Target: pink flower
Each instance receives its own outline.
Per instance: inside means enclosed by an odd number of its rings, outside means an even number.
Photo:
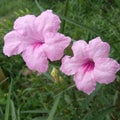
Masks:
[[[74,42],[72,48],[74,56],[73,57],[67,56],[65,56],[62,60],[62,64],[60,70],[67,75],[73,75],[74,77],[75,84],[78,89],[88,94],[89,94],[94,91],[96,86],[96,82],[104,84],[106,84],[110,83],[114,81],[116,77],[116,72],[120,69],[120,65],[113,59],[108,57],[109,55],[110,47],[108,43],[104,42],[101,41],[100,37],[98,37],[92,40],[87,44],[85,41],[81,40]]]
[[[47,71],[48,67],[48,59],[52,61],[60,60],[64,53],[64,49],[68,46],[71,40],[70,38],[65,36],[62,34],[58,33],[58,31],[60,27],[60,20],[58,16],[54,14],[53,14],[51,10],[47,10],[37,17],[33,15],[26,15],[22,17],[19,17],[14,23],[14,30],[5,35],[4,40],[4,46],[3,51],[5,55],[9,56],[16,55],[21,53],[23,58],[26,63],[26,64],[31,70],[35,70],[42,73]]]

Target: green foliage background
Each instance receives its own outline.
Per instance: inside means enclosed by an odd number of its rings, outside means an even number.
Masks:
[[[72,37],[74,41],[81,39],[88,41],[96,36],[100,36],[104,41],[108,42],[111,46],[111,52],[110,57],[114,58],[120,62],[120,0],[37,0],[1,0],[0,3],[0,66],[2,69],[0,76],[4,73],[6,77],[0,81],[0,120],[120,120],[120,72],[118,72],[116,80],[112,83],[108,85],[97,85],[96,90],[89,96],[82,92],[77,90],[74,85],[72,77],[68,77],[63,74],[59,71],[59,67],[60,63],[50,64],[48,73],[43,74],[39,74],[35,72],[28,70],[25,64],[20,55],[8,58],[3,54],[2,49],[4,44],[3,39],[4,35],[12,29],[13,23],[17,17],[22,16],[26,14],[30,14],[39,15],[42,9],[52,9],[54,13],[58,14],[60,17],[62,22],[60,32]],[[57,78],[51,75],[52,68],[57,68],[57,72],[55,72]],[[71,54],[69,47],[65,52],[65,54]],[[61,76],[62,79],[58,78]]]

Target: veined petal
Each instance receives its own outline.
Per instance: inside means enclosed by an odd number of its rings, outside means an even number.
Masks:
[[[100,37],[98,37],[94,39],[89,42],[89,48],[88,49],[89,53],[89,57],[95,59],[99,57],[103,58],[104,57],[108,57],[109,56],[110,48],[109,44],[105,42],[101,41]]]
[[[77,59],[73,57],[72,58],[69,56],[65,56],[62,60],[62,64],[60,68],[61,71],[67,75],[75,75],[73,74],[77,73],[78,70],[79,72],[80,64],[78,60],[77,62]]]
[[[30,47],[25,50],[22,54],[22,56],[24,60],[25,61],[27,66],[28,66],[29,69],[37,71],[41,73],[43,73],[47,71],[48,67],[48,61],[46,55],[44,54],[42,46],[36,46],[36,47],[32,45]]]
[[[36,16],[32,15],[26,15],[22,17],[20,17],[17,19],[16,20],[14,23],[14,28],[18,33],[26,38],[28,42],[34,43],[34,41],[38,41],[39,43],[39,41],[43,42],[43,38],[42,33],[39,33],[37,32],[35,24]]]
[[[10,31],[12,32],[7,33],[4,38],[4,42],[3,53],[8,56],[10,56],[19,54],[25,50],[28,45],[28,44],[24,42],[27,40],[23,39],[25,38],[20,35],[15,31]]]
[[[96,81],[94,81],[94,77],[92,73],[93,72],[86,72],[85,74],[81,71],[83,70],[80,71],[76,74],[74,76],[75,86],[76,84],[77,89],[82,91],[88,94],[88,95],[92,93],[95,89],[96,85]]]
[[[55,61],[61,59],[61,57],[62,57],[64,53],[64,49],[70,44],[71,39],[70,38],[63,35],[64,34],[60,34],[58,33],[54,34],[50,33],[52,34],[47,34],[48,36],[47,35],[45,39],[44,50],[47,56],[51,61]]]
[[[113,82],[115,80],[117,71],[120,70],[120,64],[116,63],[118,62],[110,58],[100,58],[96,60],[95,63],[94,75],[97,82],[107,84]]]
[[[74,42],[72,48],[74,55],[75,56],[77,56],[79,58],[83,58],[87,56],[87,50],[86,52],[87,48],[87,44],[84,40],[81,40]]]
[[[24,15],[26,16],[19,17],[15,20],[14,25],[14,29],[18,30],[16,29],[23,29],[27,27],[25,26],[29,27],[33,27],[32,26],[36,18],[34,15]]]
[[[59,30],[60,26],[60,22],[61,22],[58,16],[52,13],[52,10],[47,10],[43,12],[42,11],[41,15],[38,16],[35,22],[36,27],[39,33],[40,33],[43,32],[41,33],[52,32],[57,32]]]

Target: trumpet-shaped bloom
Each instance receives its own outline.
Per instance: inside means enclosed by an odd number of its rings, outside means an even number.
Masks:
[[[64,49],[68,46],[71,40],[69,37],[64,36],[64,35],[59,33],[58,31],[60,27],[60,20],[58,16],[54,14],[53,14],[51,10],[47,10],[37,17],[33,15],[26,15],[22,17],[19,17],[14,23],[14,28],[12,31],[5,35],[4,40],[4,44],[3,51],[5,55],[10,56],[20,54],[22,54],[22,56],[27,65],[31,70],[35,70],[42,73],[47,71],[48,67],[48,59],[52,61],[60,60],[64,53]]]
[[[120,65],[113,59],[108,57],[109,55],[110,47],[108,43],[104,42],[103,43],[99,36],[96,38],[92,40],[87,44],[85,41],[81,40],[74,42],[72,48],[74,56],[73,57],[67,56],[65,56],[62,60],[62,64],[60,70],[67,75],[73,75],[74,77],[75,84],[78,90],[80,90],[88,94],[89,94],[94,91],[96,86],[96,82],[104,84],[106,84],[110,83],[114,81],[116,77],[116,72],[120,69]]]

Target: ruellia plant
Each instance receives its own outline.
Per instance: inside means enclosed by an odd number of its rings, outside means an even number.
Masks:
[[[27,67],[31,70],[37,71],[41,73],[45,73],[48,69],[49,64],[48,60],[52,61],[52,62],[63,59],[62,60],[60,70],[67,75],[74,75],[74,79],[76,87],[80,90],[84,91],[85,93],[90,94],[94,89],[95,91],[96,82],[101,83],[107,84],[112,82],[114,81],[116,77],[116,73],[120,70],[120,64],[115,60],[111,58],[109,58],[110,47],[108,43],[102,41],[100,37],[95,38],[88,43],[88,44],[83,40],[79,40],[73,43],[72,50],[74,55],[75,56],[71,57],[67,55],[63,58],[65,48],[69,46],[71,39],[70,37],[67,37],[57,31],[60,29],[60,22],[61,22],[58,16],[57,15],[52,13],[52,10],[47,10],[43,12],[37,17],[33,15],[26,15],[22,17],[19,17],[14,23],[13,30],[6,34],[4,38],[4,42],[3,53],[9,57],[13,55],[21,54],[23,59],[25,62]]]
[[[17,120],[105,120],[115,120],[114,117],[119,119],[119,115],[116,115],[116,110],[117,112],[120,107],[118,100],[119,92],[119,88],[113,86],[120,83],[119,78],[120,62],[119,64],[120,57],[116,53],[118,52],[119,40],[117,41],[116,39],[119,35],[119,29],[112,23],[106,19],[104,21],[96,19],[96,21],[90,17],[91,13],[87,12],[85,13],[85,6],[82,6],[81,13],[77,12],[78,8],[74,9],[76,5],[79,5],[79,0],[73,1],[74,0],[58,1],[59,5],[52,8],[42,8],[38,1],[35,0],[35,2],[40,11],[37,15],[30,12],[29,9],[21,10],[19,12],[15,12],[14,16],[13,16],[15,20],[7,19],[3,20],[0,24],[0,28],[1,38],[3,41],[1,49],[1,53],[3,60],[1,66],[3,65],[3,71],[1,71],[4,77],[4,80],[7,81],[6,89],[8,88],[9,92],[5,92],[5,94],[0,93],[3,98],[1,103],[6,103],[6,108],[2,109],[0,106],[0,115],[4,114],[5,120],[10,120],[8,119]],[[93,24],[93,26],[97,26],[97,22],[99,25],[98,30],[102,29],[100,32],[87,26],[89,22]],[[106,21],[113,26],[117,30],[116,34],[110,29],[106,25]],[[65,2],[63,11],[55,11],[58,6],[62,6]],[[82,18],[82,14],[83,13],[89,15],[88,19],[84,15],[82,20],[79,18]],[[80,4],[88,5],[83,0]],[[100,18],[101,11],[95,11],[99,13],[98,18]],[[80,20],[81,23],[83,19],[84,24],[80,24],[77,20]],[[4,82],[3,80],[0,84],[1,86]],[[93,8],[88,7],[89,11]],[[102,25],[107,27],[103,29]],[[116,37],[117,36],[114,41],[114,33]],[[111,15],[108,16],[112,19]],[[93,4],[97,6],[97,3]],[[77,14],[75,17],[75,11]],[[104,32],[108,30],[109,33],[106,32]],[[6,79],[5,76],[9,76]],[[4,70],[6,72],[3,74]]]

